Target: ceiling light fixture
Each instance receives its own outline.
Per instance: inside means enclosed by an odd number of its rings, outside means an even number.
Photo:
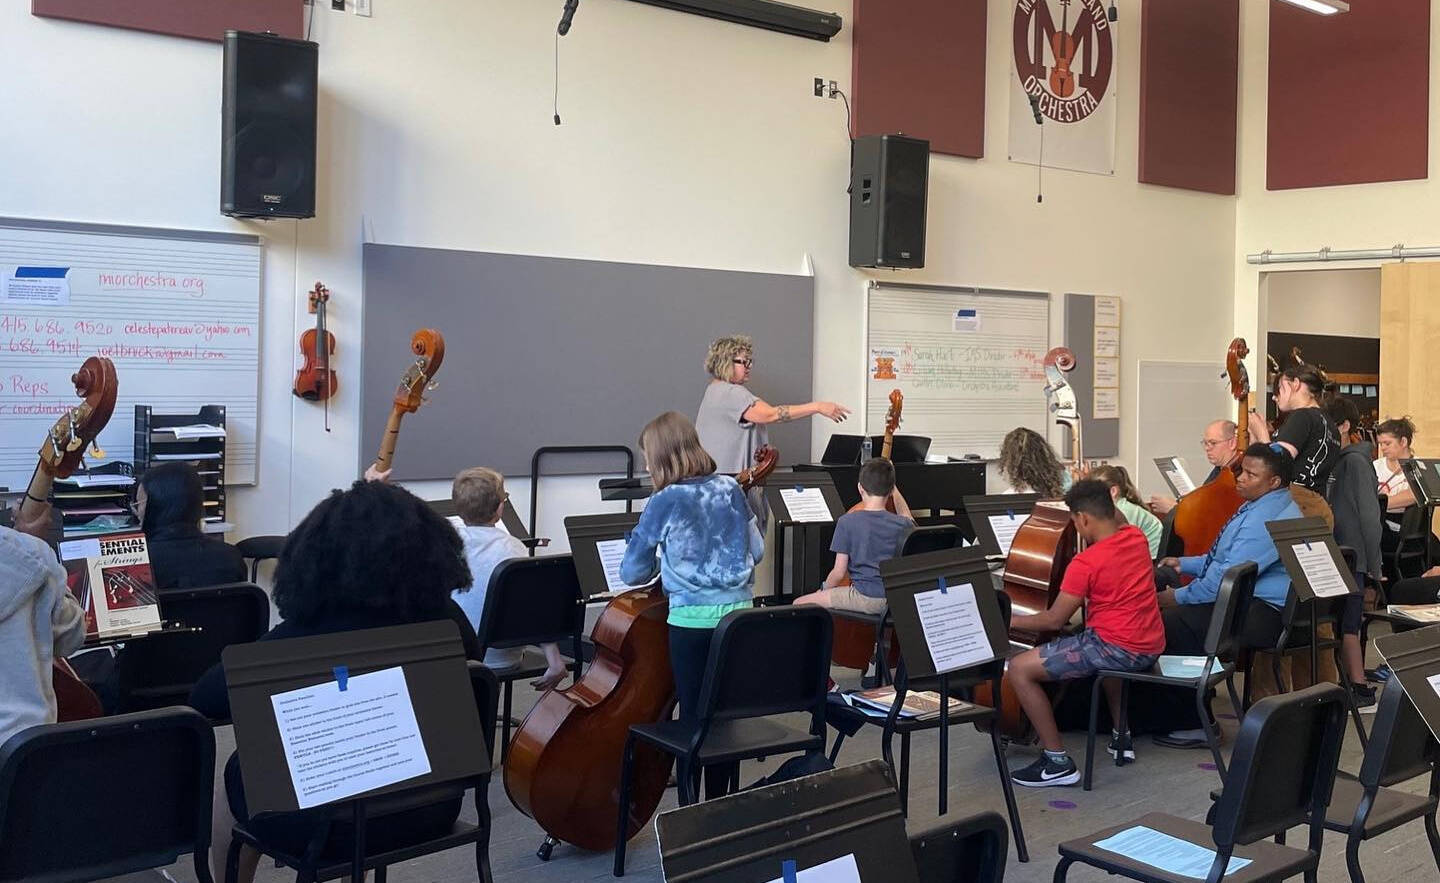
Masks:
[[[1331,15],[1348,12],[1350,8],[1349,3],[1342,0],[1285,0],[1283,1],[1311,12],[1323,15]]]

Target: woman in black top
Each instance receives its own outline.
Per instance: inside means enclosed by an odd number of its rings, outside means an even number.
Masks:
[[[1252,441],[1268,443],[1274,441],[1282,445],[1295,459],[1295,474],[1293,483],[1321,494],[1325,492],[1331,471],[1339,457],[1341,445],[1334,423],[1319,404],[1325,382],[1319,370],[1307,363],[1287,367],[1276,379],[1274,397],[1278,410],[1289,415],[1273,437],[1263,416],[1252,410],[1248,416]]]
[[[151,468],[141,476],[136,493],[135,509],[146,537],[152,570],[158,590],[195,588],[245,581],[246,569],[242,556],[236,548],[218,539],[205,535],[201,528],[204,511],[203,483],[194,468],[183,462],[169,462]]]
[[[466,616],[451,598],[452,591],[472,585],[461,541],[454,529],[426,503],[401,488],[378,482],[357,482],[347,492],[336,491],[315,507],[288,537],[277,564],[274,599],[283,621],[260,640],[275,640],[444,619],[456,621],[468,658],[479,659],[478,642]],[[373,821],[367,828],[367,843],[378,850],[421,841],[448,832],[460,812],[459,797]],[[264,840],[303,852],[315,829],[304,813],[271,815],[247,822]],[[217,664],[196,683],[189,703],[212,720],[231,716],[224,672]],[[237,756],[232,755],[224,771],[229,810],[234,819],[249,820]],[[223,869],[231,822],[217,806],[217,835],[213,841],[214,867]],[[332,825],[327,847],[348,855],[349,825]],[[240,881],[252,880],[259,856],[247,848],[242,851]]]

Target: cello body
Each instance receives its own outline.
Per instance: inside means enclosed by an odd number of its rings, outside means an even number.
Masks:
[[[551,837],[591,851],[608,850],[614,843],[621,765],[626,738],[631,724],[660,721],[674,698],[674,683],[668,655],[668,600],[658,585],[622,593],[609,603],[591,632],[596,656],[582,677],[568,688],[548,690],[525,718],[510,745],[503,776],[506,792],[517,809],[534,819]],[[633,836],[652,817],[666,789],[672,763],[670,756],[638,744],[632,776],[632,798],[627,836]]]
[[[1175,505],[1172,531],[1183,540],[1185,556],[1205,555],[1214,544],[1224,526],[1244,502],[1236,489],[1236,476],[1243,453],[1250,443],[1248,421],[1250,382],[1244,360],[1249,354],[1248,346],[1244,338],[1234,338],[1229,345],[1226,358],[1226,373],[1232,398],[1236,401],[1236,450],[1232,462],[1222,469],[1215,480],[1184,495]]]
[[[1015,535],[1005,565],[1003,583],[1015,613],[1033,614],[1045,611],[1054,600],[1069,564],[1077,552],[1077,535],[1068,509],[1063,506],[1041,502],[1036,504],[1029,517]],[[1012,629],[1010,633],[1012,640],[1031,645],[1045,642],[1055,635]]]

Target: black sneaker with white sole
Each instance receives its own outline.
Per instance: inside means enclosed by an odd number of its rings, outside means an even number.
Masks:
[[[1113,732],[1108,748],[1109,753],[1113,759],[1119,759],[1123,755],[1124,762],[1133,762],[1136,758],[1131,733],[1118,734]]]
[[[1076,764],[1068,755],[1061,760],[1057,761],[1042,753],[1040,757],[1028,766],[1011,771],[1011,778],[1014,783],[1028,787],[1041,787],[1074,785],[1080,781],[1081,775]]]

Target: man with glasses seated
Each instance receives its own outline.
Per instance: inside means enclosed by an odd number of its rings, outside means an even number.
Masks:
[[[1202,484],[1209,484],[1219,476],[1221,470],[1229,465],[1236,455],[1236,424],[1229,420],[1217,420],[1207,426],[1201,441],[1206,460],[1212,465],[1212,470]],[[1152,495],[1149,499],[1149,507],[1156,515],[1163,516],[1173,510],[1177,503],[1176,499],[1168,496]]]
[[[749,336],[733,335],[717,339],[709,347],[705,364],[712,378],[701,401],[694,423],[702,446],[715,461],[718,472],[733,475],[753,466],[756,450],[768,443],[766,425],[818,415],[836,422],[843,422],[851,412],[847,407],[830,401],[813,401],[802,404],[771,405],[746,388],[753,365],[753,342]],[[763,534],[766,516],[761,488],[752,488],[748,498]]]

